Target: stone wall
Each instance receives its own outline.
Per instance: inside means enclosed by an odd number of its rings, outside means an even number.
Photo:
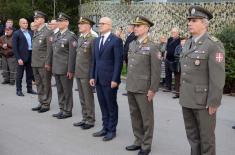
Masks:
[[[185,34],[187,31],[187,22],[188,8],[192,5],[200,5],[212,12],[214,17],[210,22],[209,31],[213,34],[217,33],[224,27],[229,24],[235,24],[235,2],[228,2],[194,3],[158,3],[154,2],[144,3],[134,3],[130,5],[121,4],[112,2],[104,2],[95,2],[84,4],[79,8],[80,14],[81,16],[93,18],[94,21],[98,22],[101,17],[106,16],[110,17],[113,21],[114,25],[114,29],[120,26],[126,27],[135,17],[135,16],[140,15],[145,16],[152,20],[156,24],[151,29],[151,35],[154,39],[158,38],[162,35],[169,36],[169,32],[171,28],[175,26],[180,28],[181,34]],[[96,31],[97,26],[93,27]]]

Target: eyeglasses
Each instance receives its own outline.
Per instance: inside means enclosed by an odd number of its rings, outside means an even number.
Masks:
[[[105,25],[109,25],[109,23],[99,23],[97,24],[102,26]]]

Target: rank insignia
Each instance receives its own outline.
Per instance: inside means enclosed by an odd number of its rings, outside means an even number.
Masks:
[[[201,62],[199,61],[201,60],[196,59],[198,60],[194,60],[196,61],[194,62],[196,66],[199,66]]]

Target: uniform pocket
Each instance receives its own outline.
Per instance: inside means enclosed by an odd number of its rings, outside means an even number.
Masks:
[[[205,53],[193,53],[191,54],[187,57],[191,58],[190,60],[190,64],[192,65],[190,65],[192,69],[207,69],[208,65],[207,63],[208,61],[208,55]]]
[[[208,86],[206,85],[196,85],[195,88],[196,99],[196,103],[200,105],[206,105],[207,98],[208,94]]]
[[[148,77],[149,76],[139,75],[137,76],[136,76],[138,88],[138,90],[145,91],[147,91],[149,89],[150,85],[150,81]]]

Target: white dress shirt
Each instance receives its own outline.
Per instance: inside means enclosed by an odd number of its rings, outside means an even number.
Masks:
[[[108,32],[102,35],[101,36],[101,37],[104,36],[103,43],[104,44],[111,33],[112,32]],[[100,38],[99,46],[100,48],[101,42],[102,38],[101,40]]]

